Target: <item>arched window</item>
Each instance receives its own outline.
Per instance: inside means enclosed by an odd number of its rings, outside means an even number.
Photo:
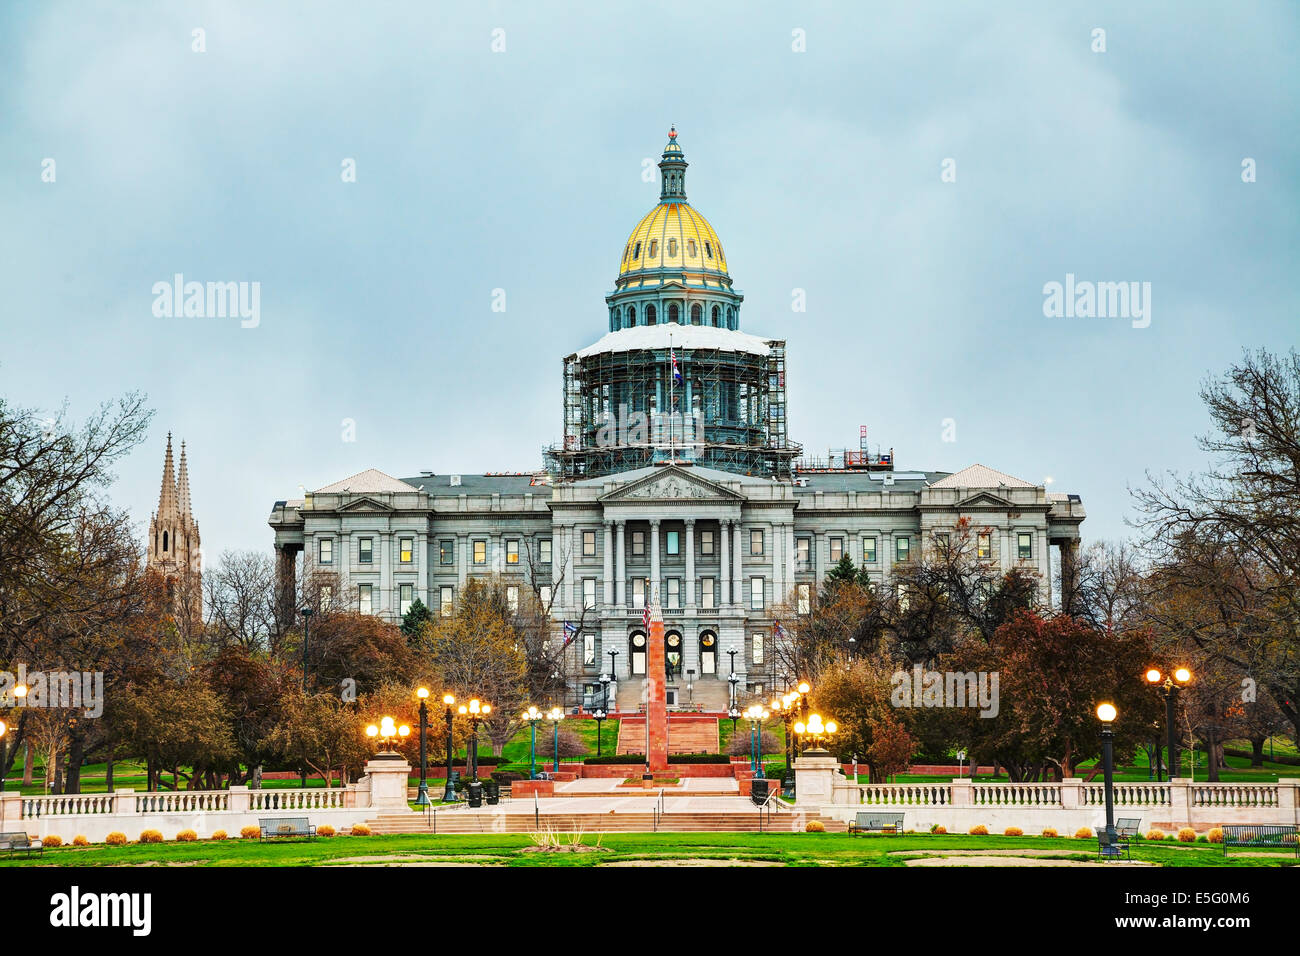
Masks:
[[[634,259],[639,259],[641,254],[641,243],[639,240],[635,245],[633,256]]]
[[[611,309],[610,320],[610,331],[616,331],[620,326],[618,310],[616,309]]]
[[[668,242],[667,256],[675,258],[677,255],[677,240],[671,237]]]
[[[168,549],[168,532],[164,530],[162,541],[162,549],[165,553]]]
[[[631,675],[638,676],[644,676],[646,672],[647,642],[645,634],[639,631],[631,634],[629,640],[629,662]]]
[[[679,306],[675,303],[670,303],[668,311],[668,321],[671,323],[679,323]]]
[[[649,245],[647,255],[649,258],[653,258],[657,255],[658,249],[658,239],[651,239]]]
[[[720,323],[720,309],[717,305],[713,306],[711,315],[713,328],[719,327]]]
[[[728,306],[727,315],[727,329],[734,329],[734,309]]]
[[[626,315],[626,325],[630,328],[636,326],[636,310],[634,306],[629,306]]]
[[[657,311],[655,306],[652,304],[645,307],[646,325],[657,325]]]
[[[698,326],[702,324],[702,308],[700,304],[696,303],[691,306],[691,324]]]
[[[706,630],[701,632],[699,640],[699,657],[702,675],[712,675],[717,673],[717,660],[718,648],[717,637],[714,632]]]
[[[687,255],[692,258],[697,257],[697,249],[695,239],[687,239],[686,244]]]
[[[704,244],[705,251],[707,259],[712,259],[712,250],[710,242],[706,240]]]

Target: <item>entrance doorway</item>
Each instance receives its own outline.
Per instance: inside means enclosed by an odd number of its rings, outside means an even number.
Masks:
[[[682,635],[675,631],[670,631],[665,636],[665,654],[666,676],[670,680],[681,676],[683,664],[683,648]]]
[[[646,675],[647,648],[646,635],[641,632],[634,632],[630,637],[629,654],[630,673],[635,676],[642,676]]]
[[[717,636],[711,631],[703,631],[700,636],[700,666],[702,675],[717,675]]]

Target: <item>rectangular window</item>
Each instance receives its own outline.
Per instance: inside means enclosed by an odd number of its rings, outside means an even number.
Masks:
[[[645,553],[645,533],[642,531],[634,531],[632,534],[632,554],[635,556],[643,556]]]
[[[762,555],[764,552],[764,531],[760,529],[756,529],[750,531],[750,555]]]
[[[681,608],[681,579],[673,577],[667,579],[667,596],[666,607],[676,609]]]
[[[1020,532],[1017,534],[1018,556],[1019,560],[1028,560],[1032,558],[1032,534],[1027,532]]]
[[[991,534],[987,532],[981,532],[977,534],[977,558],[981,560],[987,560],[991,558]]]
[[[642,578],[635,578],[632,582],[632,604],[634,608],[644,608],[646,601],[646,579]]]
[[[409,564],[413,562],[413,548],[414,538],[404,537],[399,539],[399,562],[405,564]]]
[[[552,543],[551,539],[539,539],[539,562],[543,564],[552,564]]]
[[[552,600],[552,587],[549,585],[541,585],[539,588],[539,599],[544,609],[548,610]]]
[[[519,562],[519,543],[518,539],[507,539],[506,544],[506,565],[517,565]]]
[[[877,540],[875,536],[868,536],[863,539],[863,557],[862,559],[864,564],[875,564],[877,560]]]
[[[796,539],[796,549],[797,569],[806,570],[810,567],[811,539],[802,537]]]
[[[764,663],[764,635],[760,632],[754,632],[752,635],[752,663],[756,665],[760,665]]]
[[[508,608],[511,613],[518,613],[519,607],[519,588],[515,585],[509,585],[506,589],[507,602]]]
[[[414,594],[414,584],[399,584],[399,614],[404,616],[410,609],[413,602]]]
[[[476,566],[486,564],[487,542],[484,540],[475,540],[473,543],[473,562]]]
[[[906,613],[910,605],[910,601],[908,587],[904,584],[899,584],[897,588],[897,597],[898,609],[900,613]]]
[[[368,615],[373,613],[372,596],[372,584],[361,584],[358,586],[359,606],[359,613]]]
[[[843,538],[838,536],[829,538],[829,557],[832,564],[838,563],[843,558]]]
[[[716,608],[716,579],[709,577],[701,578],[701,608],[711,610]]]
[[[760,577],[751,577],[750,592],[750,607],[754,610],[762,610],[764,607],[764,578]]]
[[[910,539],[906,536],[900,536],[895,539],[895,546],[896,550],[895,559],[896,563],[903,563],[908,561],[910,556]]]
[[[715,552],[715,536],[713,530],[701,530],[700,535],[700,554],[704,556],[712,556]]]
[[[453,565],[455,553],[454,548],[454,541],[450,539],[442,539],[439,543],[439,561],[440,565]]]
[[[810,613],[810,604],[811,586],[806,583],[797,585],[796,591],[797,599],[797,613],[804,615]]]
[[[333,541],[329,538],[323,538],[318,540],[318,563],[323,564],[333,564]]]
[[[442,585],[439,590],[439,609],[442,617],[446,617],[451,616],[453,608],[454,594],[453,587],[449,585]]]
[[[591,530],[582,531],[582,553],[584,557],[592,557],[596,555],[596,532]]]
[[[583,604],[584,609],[590,609],[596,606],[596,578],[584,578],[582,582]]]
[[[665,541],[666,555],[671,556],[676,556],[680,554],[679,532],[675,531],[667,531],[665,535]]]
[[[591,633],[583,634],[583,662],[584,666],[594,666],[596,663],[596,639],[595,635]]]
[[[367,564],[373,563],[373,539],[368,537],[359,538],[358,547],[358,563]]]
[[[330,609],[332,605],[333,589],[331,585],[321,585],[319,593],[319,603],[322,611],[326,611]]]
[[[946,555],[950,548],[950,534],[945,532],[936,532],[934,536],[936,548],[940,555]]]

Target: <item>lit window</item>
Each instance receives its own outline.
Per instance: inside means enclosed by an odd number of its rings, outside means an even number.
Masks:
[[[1030,560],[1032,557],[1032,534],[1027,532],[1020,532],[1017,534],[1018,556],[1019,560]]]
[[[451,616],[453,608],[453,587],[449,585],[442,585],[439,590],[439,607],[441,616],[446,617]]]
[[[700,551],[701,555],[714,555],[715,539],[713,530],[702,530],[700,533]]]
[[[830,537],[829,546],[829,555],[831,563],[837,563],[843,558],[843,537]]]
[[[596,605],[596,578],[584,578],[582,582],[583,604],[584,609],[593,609]]]
[[[667,578],[667,598],[666,607],[673,609],[680,608],[680,588],[681,582],[679,578]]]
[[[552,543],[551,539],[541,539],[539,542],[539,561],[543,564],[548,564],[552,563]]]
[[[645,552],[645,536],[643,531],[634,531],[632,534],[632,552],[634,556],[643,556]]]
[[[863,538],[863,564],[875,564],[877,560],[877,540],[875,536],[871,536]]]
[[[716,605],[716,582],[714,578],[710,577],[701,578],[701,608],[709,610],[715,609]]]
[[[760,577],[751,577],[750,592],[750,608],[753,610],[762,610],[764,607],[764,578]]]
[[[333,540],[328,538],[319,539],[318,546],[318,559],[320,564],[333,564]]]
[[[665,534],[665,547],[667,556],[676,556],[680,554],[679,532],[675,531],[667,531]]]
[[[413,584],[399,584],[399,613],[404,616],[410,609],[413,602],[414,590]]]
[[[896,563],[902,563],[908,561],[910,554],[910,539],[906,536],[900,536],[895,539],[896,554],[895,559]]]
[[[750,555],[762,555],[764,552],[764,532],[760,529],[751,530],[750,541]]]
[[[408,564],[413,562],[413,538],[399,538],[399,562]]]
[[[752,635],[752,663],[756,665],[761,665],[764,661],[764,638],[762,632],[754,632]]]
[[[596,556],[596,535],[595,531],[588,530],[582,532],[582,552],[584,557]]]
[[[517,539],[507,539],[506,544],[506,563],[509,565],[515,565],[519,563],[519,543]]]
[[[796,592],[797,598],[797,613],[802,614],[806,614],[810,613],[810,603],[811,587],[808,583],[797,584]]]
[[[485,540],[475,540],[473,543],[473,564],[480,565],[486,564],[486,552],[487,544]]]
[[[512,613],[518,613],[519,607],[519,586],[511,585],[506,587],[506,596],[508,609]]]
[[[372,584],[361,584],[358,586],[359,608],[359,613],[368,615],[372,613]]]
[[[439,561],[441,565],[450,565],[454,564],[454,541],[449,539],[444,539],[439,541]]]
[[[987,532],[981,532],[977,534],[977,558],[982,560],[991,558],[991,534]]]

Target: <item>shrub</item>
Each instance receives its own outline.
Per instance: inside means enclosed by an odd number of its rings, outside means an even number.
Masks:
[[[244,839],[255,839],[260,838],[261,832],[259,826],[246,826],[240,829],[240,837]]]
[[[1054,838],[1059,836],[1058,831],[1054,828],[1048,827],[1043,829],[1041,835],[1044,837],[1050,837]]]
[[[127,839],[124,833],[117,831],[112,831],[106,835],[105,841],[106,845],[113,846],[121,846],[127,844]]]
[[[1185,843],[1190,843],[1194,842],[1196,838],[1196,834],[1195,830],[1189,827],[1184,827],[1179,830],[1177,836],[1178,841]]]
[[[43,847],[61,847],[63,842],[61,837],[56,834],[51,834],[44,837],[41,842]]]
[[[186,829],[179,832],[176,837],[176,842],[193,842],[197,840],[197,835],[195,831],[191,829]]]
[[[1009,826],[1004,831],[1004,836],[1015,837],[1022,836],[1024,831],[1020,828],[1015,826]]]
[[[668,763],[702,764],[729,764],[732,758],[723,754],[678,754],[669,756]],[[635,759],[631,762],[642,762]]]
[[[825,832],[825,826],[820,820],[813,820],[806,822],[805,831],[812,833],[814,832],[821,833]]]
[[[223,841],[227,839],[227,834],[225,830],[220,830],[220,829],[213,832],[209,838],[213,841]]]
[[[737,733],[730,738],[727,749],[729,755],[748,755],[752,753],[750,733]],[[766,755],[783,753],[783,746],[772,733],[765,730],[761,736],[761,752]]]
[[[561,758],[584,756],[587,752],[587,747],[577,733],[562,729],[558,732],[559,754]],[[554,757],[554,738],[551,733],[538,735],[536,752],[539,757]]]
[[[1087,839],[1093,836],[1092,830],[1087,827],[1080,827],[1073,836],[1078,839]]]
[[[323,837],[332,837],[336,833],[335,828],[327,824],[317,827],[317,835]]]
[[[143,844],[163,843],[163,837],[160,831],[153,829],[146,829],[141,832],[139,838],[139,842]]]
[[[511,771],[495,771],[490,774],[491,779],[500,786],[512,784],[515,782],[528,779],[527,772]]]
[[[72,844],[79,847],[88,846],[90,841],[83,835],[75,835]]]
[[[1166,837],[1165,833],[1158,829],[1151,829],[1146,835],[1146,840],[1157,841],[1163,841]]]
[[[986,825],[981,824],[971,827],[969,831],[968,830],[969,835],[988,835],[989,831]]]
[[[371,835],[371,830],[366,824],[354,824],[350,830],[352,836],[367,836]]]
[[[933,834],[940,835],[948,833],[945,826],[938,824],[933,824],[929,830]]]

